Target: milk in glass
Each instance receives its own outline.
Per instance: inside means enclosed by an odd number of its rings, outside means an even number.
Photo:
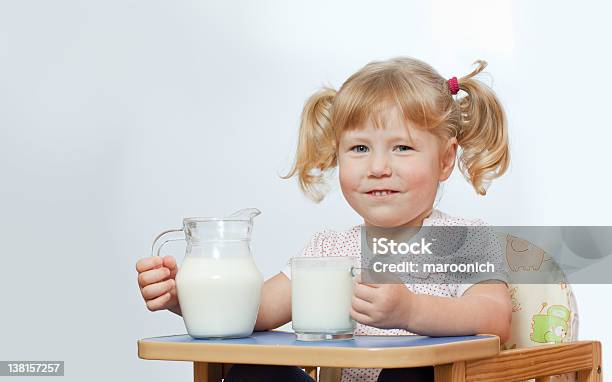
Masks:
[[[293,258],[291,278],[292,286],[292,326],[299,339],[307,340],[351,338],[356,324],[350,315],[351,301],[353,293],[354,279],[352,275],[352,268],[356,263],[353,257],[343,256],[341,257],[307,257]]]

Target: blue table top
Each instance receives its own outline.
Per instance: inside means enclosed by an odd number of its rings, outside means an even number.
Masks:
[[[205,344],[242,345],[266,345],[312,347],[364,348],[385,348],[414,347],[445,344],[486,339],[494,338],[494,336],[488,335],[482,335],[442,337],[434,337],[411,335],[374,336],[356,335],[354,339],[346,340],[302,341],[297,341],[294,333],[278,331],[267,331],[263,332],[255,332],[250,336],[245,338],[227,339],[195,339],[187,335],[178,335],[148,338],[141,340],[146,342],[169,343]]]

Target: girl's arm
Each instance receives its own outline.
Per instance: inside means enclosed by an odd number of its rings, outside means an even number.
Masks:
[[[369,284],[357,283],[353,297],[351,314],[357,321],[367,325],[383,328],[401,328],[414,333],[437,336],[455,335],[491,334],[499,336],[502,343],[509,339],[512,309],[511,300],[505,283],[492,281],[487,283],[480,283],[472,286],[459,298],[443,297],[412,293],[404,284]]]
[[[494,283],[482,283],[471,286],[460,298],[450,298],[426,295],[413,294],[409,307],[411,312],[407,313],[408,321],[405,328],[412,332],[427,335],[454,335],[493,334],[500,337],[500,342],[503,343],[510,337],[511,327],[512,306],[506,284],[499,282]]]
[[[280,273],[265,281],[262,288],[261,299],[257,318],[254,331],[262,331],[274,329],[285,324],[291,320],[291,283],[285,274]]]

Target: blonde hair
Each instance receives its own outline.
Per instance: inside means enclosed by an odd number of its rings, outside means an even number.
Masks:
[[[398,57],[383,61],[373,61],[348,78],[338,91],[327,85],[311,96],[305,103],[301,117],[296,157],[292,168],[284,179],[297,175],[301,190],[316,203],[324,198],[325,173],[335,168],[338,162],[337,151],[341,134],[345,131],[355,129],[370,119],[381,128],[380,116],[389,105],[396,104],[404,119],[430,131],[440,138],[456,137],[460,150],[458,168],[479,195],[486,195],[486,189],[492,180],[500,176],[507,170],[510,161],[506,116],[501,104],[494,92],[486,85],[473,77],[480,73],[488,64],[480,59],[474,63],[478,67],[469,74],[458,79],[459,88],[468,94],[455,100],[450,92],[447,81],[429,65],[419,60],[406,57]]]

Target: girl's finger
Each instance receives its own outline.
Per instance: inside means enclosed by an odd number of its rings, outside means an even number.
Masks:
[[[365,284],[356,284],[354,288],[354,296],[358,297],[359,298],[368,302],[374,302],[375,299],[376,289]]]
[[[149,300],[154,299],[166,293],[171,292],[174,286],[174,282],[173,278],[168,280],[148,285],[141,289],[141,293],[145,300]]]
[[[166,256],[164,257],[163,258],[163,265],[172,271],[175,271],[177,267],[177,265],[176,261],[173,256]]]
[[[359,313],[366,315],[367,315],[372,311],[373,305],[370,303],[353,296],[351,300],[351,305],[352,309]]]
[[[369,316],[363,314],[358,312],[351,308],[350,313],[351,317],[361,324],[368,325],[372,323],[372,321]]]
[[[379,284],[366,283],[362,281],[361,275],[357,275],[355,279],[356,281],[356,285],[361,285],[368,286],[373,288],[377,288],[381,285]]]
[[[168,268],[163,267],[143,272],[138,275],[138,283],[141,288],[146,286],[150,284],[156,283],[164,280],[171,274]]]
[[[155,311],[163,309],[165,309],[167,303],[170,301],[171,297],[170,293],[166,293],[161,296],[153,300],[150,300],[146,302],[147,308],[151,311]]]
[[[150,257],[142,258],[136,262],[136,269],[138,273],[142,273],[142,272],[157,268],[159,268],[162,264],[161,258],[158,256],[148,256]]]

